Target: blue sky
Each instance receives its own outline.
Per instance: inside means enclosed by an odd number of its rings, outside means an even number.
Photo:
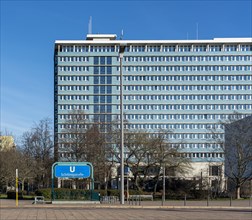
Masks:
[[[17,136],[30,129],[33,124],[46,117],[53,118],[53,63],[54,41],[68,39],[85,39],[88,29],[89,16],[92,16],[92,26],[93,33],[114,33],[119,36],[123,28],[125,39],[196,39],[196,28],[198,23],[198,39],[211,39],[217,37],[252,37],[252,0],[239,0],[185,1],[180,0],[172,1],[83,1],[43,1],[1,0],[1,131],[7,131]]]

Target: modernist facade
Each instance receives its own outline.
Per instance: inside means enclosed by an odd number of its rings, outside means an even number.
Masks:
[[[60,161],[70,156],[64,144],[59,141],[65,135],[64,130],[70,126],[66,122],[69,118],[69,112],[75,110],[83,110],[88,118],[94,122],[110,123],[120,117],[120,76],[119,53],[120,45],[126,48],[123,54],[123,109],[125,118],[129,123],[128,128],[132,130],[143,130],[151,132],[155,132],[162,128],[174,131],[167,137],[175,145],[179,144],[181,151],[196,164],[195,169],[196,174],[202,172],[202,168],[208,167],[209,163],[222,163],[224,158],[221,146],[213,141],[208,129],[214,128],[222,132],[219,137],[224,138],[223,128],[218,124],[219,120],[225,120],[236,111],[245,115],[251,115],[252,109],[252,38],[216,38],[212,40],[116,40],[116,35],[87,35],[86,40],[56,40],[55,46],[55,135],[58,146],[56,153]],[[206,172],[213,173],[207,168]]]

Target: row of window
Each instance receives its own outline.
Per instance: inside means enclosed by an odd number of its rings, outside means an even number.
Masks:
[[[155,119],[168,120],[209,120],[227,120],[232,116],[228,114],[125,114],[124,118],[129,120],[138,118],[138,120],[151,120]],[[167,128],[176,129],[172,124],[171,127],[169,127]],[[119,119],[119,116],[117,116],[117,119]],[[211,128],[211,125],[210,126]]]
[[[61,91],[87,91],[89,90],[89,86],[79,86],[75,85],[77,86],[71,85],[73,86],[69,86],[65,85],[67,86],[58,86],[58,89]]]
[[[179,145],[181,149],[182,148],[205,148],[220,149],[222,148],[222,145],[218,143],[180,143]],[[171,144],[175,146],[179,144],[173,144]]]
[[[87,56],[59,56],[58,59],[58,61],[63,62],[87,62],[89,61],[89,57]]]
[[[195,124],[191,123],[189,124],[161,124],[157,126],[161,128],[162,129],[172,129],[170,130],[179,129],[185,129],[183,130],[192,129],[223,129],[223,125],[219,124]],[[163,119],[168,118],[161,115],[147,115],[151,117],[139,117],[144,115],[128,115],[126,116],[130,116],[126,118],[129,119],[136,119],[138,120],[144,118],[153,120],[158,119]],[[64,114],[60,114],[58,117],[63,120],[69,120],[73,119],[72,115]],[[138,127],[142,127],[142,129],[148,129],[148,126],[146,125],[137,124],[136,126]],[[83,117],[83,120],[88,120],[88,115],[86,115],[84,119]],[[183,118],[185,117],[182,117],[179,119]]]
[[[173,105],[145,104],[131,104],[129,105],[125,104],[124,106],[124,110],[170,110],[252,110],[252,104],[195,104],[197,105],[191,104],[181,104]],[[117,105],[117,109],[121,108],[119,107],[121,106]]]
[[[124,61],[127,62],[195,62],[200,61],[200,62],[204,61],[208,62],[219,61],[252,61],[252,56],[246,55],[232,55],[226,56],[228,55],[222,56],[207,56],[204,55],[200,56],[124,56]],[[116,59],[119,61],[119,58]]]
[[[83,120],[87,120],[89,119],[89,115],[87,114],[80,114],[82,115],[78,114],[77,115],[75,114],[60,114],[58,115],[59,119],[70,120],[76,120],[76,119],[80,121],[81,119],[81,121]]]
[[[58,76],[58,80],[61,81],[89,81],[89,76]]]
[[[190,158],[224,158],[224,154],[222,153],[185,153],[185,157]],[[216,173],[211,173],[210,176],[217,176]]]
[[[59,98],[57,99],[62,100],[69,100],[67,101],[71,100],[75,100],[79,101],[80,100],[85,101],[89,100],[89,96],[85,95],[62,95],[57,97]]]
[[[124,106],[124,110],[162,110],[160,111],[167,110],[252,110],[252,104],[194,104],[180,104],[173,105],[163,104],[128,104],[130,105],[125,104]],[[87,110],[89,109],[88,105],[71,105],[65,104],[67,105],[59,105],[59,109],[62,110]],[[120,109],[120,105],[115,105],[118,110]],[[102,106],[105,107],[105,105]]]
[[[154,75],[144,76],[136,75],[134,75],[129,76],[124,76],[124,80],[127,81],[247,81],[252,80],[252,75],[190,75],[170,76],[158,75],[160,76]],[[117,75],[117,80],[121,79],[118,76]]]
[[[152,71],[162,71],[177,72],[188,71],[186,72],[195,71],[252,71],[252,66],[246,65],[210,65],[212,66],[208,65],[188,66],[145,66],[126,66],[124,65],[123,67],[125,72]],[[117,71],[121,70],[119,69],[121,68],[117,66]]]
[[[170,133],[172,134],[167,134],[166,137],[168,139],[175,139],[179,140],[184,139],[209,139],[218,138],[222,139],[224,136],[224,134],[218,134],[200,133]],[[88,125],[86,124],[61,124],[59,125],[61,129],[76,129],[80,128],[87,129]],[[160,126],[156,124],[149,125],[148,124],[146,128],[142,128],[143,125],[139,126],[134,124],[130,125],[126,125],[126,128],[129,129],[161,129],[161,127]],[[61,134],[61,136],[65,137],[68,134]]]
[[[162,100],[160,101],[167,100],[181,100],[185,101],[192,100],[197,100],[201,101],[202,100],[206,101],[211,100],[252,100],[252,95],[125,95],[123,100],[140,100],[144,101],[149,100],[149,101],[154,100]],[[58,100],[89,100],[90,96],[86,95],[60,95]],[[121,96],[117,96],[117,100],[119,100]]]
[[[178,147],[182,149],[188,148],[195,149],[203,148],[208,149],[222,149],[222,144],[216,143],[169,143],[170,147],[174,148]],[[60,141],[64,142],[65,137],[66,138],[75,138],[76,136],[76,134],[72,133],[60,133],[59,135],[58,133],[58,139],[64,139]],[[60,143],[59,146],[60,148],[69,147],[69,145],[68,143]],[[219,152],[213,152],[210,154],[221,153]],[[71,128],[75,128],[72,126],[68,127]],[[168,138],[168,136],[167,134],[165,138]],[[154,134],[149,134],[152,135]]]
[[[252,110],[252,105],[250,104],[239,104],[235,105],[233,104],[205,105],[201,104],[195,105],[191,104],[177,105],[167,105],[147,104],[143,105],[139,104],[133,105],[134,104],[126,105],[128,104],[124,105],[124,110],[162,110],[160,111],[167,110]],[[59,110],[87,110],[89,109],[89,105],[59,105]],[[121,109],[120,108],[120,105],[116,105],[117,110]],[[105,108],[105,105],[102,106]]]
[[[223,153],[184,153],[184,156],[188,158],[222,158],[224,157]],[[74,154],[67,152],[65,152],[61,153],[63,152],[59,153],[59,157],[64,158],[73,158],[74,156]],[[63,148],[65,147],[62,143],[60,146],[59,144],[59,148]],[[209,175],[211,176],[216,176],[216,173],[212,173],[212,174]],[[127,159],[127,153],[126,151],[125,156]],[[65,146],[67,147],[69,146]]]
[[[207,56],[203,55],[205,56],[124,56],[124,61],[127,62],[185,62],[204,61],[252,61],[252,56],[247,55],[243,55],[223,56]],[[89,56],[59,56],[57,61],[64,62],[88,62],[90,58]],[[101,59],[101,64],[105,64],[105,60]],[[110,60],[109,64],[113,63],[110,56]],[[119,57],[117,57],[117,61],[119,61]],[[104,57],[100,57],[104,59],[106,58]]]
[[[148,45],[142,46],[138,45],[134,46],[127,46],[126,48],[126,52],[204,52],[208,51],[213,52],[226,51],[230,52],[231,51],[252,51],[252,45],[248,44],[246,45],[242,44],[242,45],[233,44],[227,45],[223,44],[215,45],[217,44],[211,45],[213,44],[208,45],[204,44],[205,45],[185,44],[174,45],[176,44],[172,45]]]
[[[124,71],[128,72],[131,71],[135,72],[140,71],[167,71],[171,72],[174,71],[178,72],[185,71],[191,72],[189,71],[252,71],[252,66],[246,65],[247,66],[241,65],[219,65],[211,66],[207,65],[201,66],[125,66],[124,64]],[[63,71],[68,72],[66,71],[76,72],[85,71],[85,72],[89,71],[89,66],[59,66],[57,71]],[[120,67],[118,66],[116,67],[117,71],[120,71]],[[114,67],[109,67],[112,68]]]
[[[89,105],[71,105],[65,104],[67,105],[58,105],[58,109],[61,110],[89,110]]]
[[[252,85],[176,85],[172,86],[158,85],[149,85],[151,86],[145,85],[140,85],[138,86],[132,85],[130,86],[124,86],[124,91],[220,91],[247,90],[252,90]],[[120,90],[120,88],[121,87],[117,86],[117,90]]]
[[[202,44],[203,45],[197,44],[199,45],[191,44],[179,44],[167,45],[163,45],[159,44],[161,45],[130,45],[125,48],[126,53],[127,52],[204,52],[208,51],[212,52],[227,51],[227,52],[232,51],[252,51],[252,45],[248,44],[231,44],[229,45],[221,44],[215,45],[217,44],[208,44],[210,45]],[[62,45],[60,49],[60,52],[116,52],[114,51],[119,52],[119,47],[115,45],[107,46],[99,46],[87,45],[83,46],[79,45]]]
[[[137,75],[132,75],[128,76],[124,76],[124,81],[248,81],[252,80],[252,75],[182,75],[178,76],[178,75],[173,76],[161,75],[151,75],[147,76]],[[89,81],[90,76],[71,76],[67,75],[69,76],[59,76],[58,79],[60,81]],[[120,78],[121,77],[117,76],[116,77],[116,78],[119,82]]]
[[[124,95],[124,100],[145,100],[143,101],[150,100],[176,100],[186,100],[184,101],[193,100],[206,100],[204,101],[213,100],[252,100],[252,95],[126,95],[125,97]],[[60,95],[58,100],[89,100],[90,96],[86,95]],[[120,97],[121,96],[117,96],[118,101]]]
[[[174,120],[190,120],[188,121],[195,120],[226,120],[230,119],[231,115],[227,114],[125,114],[125,116],[124,116],[126,120]],[[217,124],[181,124],[181,122],[178,124],[174,124],[168,123],[168,124],[164,124],[166,129],[207,129],[211,128],[222,129],[221,125]],[[69,120],[75,118],[74,114],[60,114],[57,116],[61,119]],[[84,114],[84,119],[88,119],[92,116],[88,114]],[[118,120],[121,118],[117,115],[114,115],[114,118]],[[164,121],[164,123],[167,123],[167,121]]]
[[[92,46],[88,45],[84,46],[78,45],[62,45],[60,49],[60,52],[114,52],[115,50],[115,45],[111,46]]]
[[[79,71],[77,72],[82,71],[89,71],[89,66],[59,66],[58,69],[58,71],[72,71],[74,72]]]
[[[59,124],[59,128],[64,129],[81,129],[79,128],[83,129],[87,129],[88,127],[88,125],[84,123],[82,124]]]
[[[208,101],[209,100],[252,100],[252,95],[125,95],[124,98],[124,100],[186,100],[184,101],[191,100],[204,100]],[[120,97],[121,96],[117,96],[118,101]]]

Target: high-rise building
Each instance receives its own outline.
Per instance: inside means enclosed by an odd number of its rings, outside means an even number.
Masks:
[[[5,151],[15,149],[16,145],[15,147],[15,144],[13,136],[0,136],[0,151]]]
[[[223,151],[219,143],[212,140],[209,129],[215,129],[220,131],[219,137],[224,139],[224,133],[223,128],[218,122],[229,118],[235,111],[248,116],[252,111],[252,38],[215,38],[211,40],[116,40],[116,35],[88,34],[86,40],[56,40],[55,45],[55,128],[56,142],[65,135],[63,130],[70,126],[66,122],[69,117],[69,112],[75,110],[83,110],[87,117],[94,122],[110,123],[120,117],[120,79],[119,50],[120,46],[124,47],[122,68],[123,78],[123,110],[125,119],[129,122],[126,126],[132,130],[144,130],[150,132],[155,132],[160,129],[172,130],[168,137],[171,143],[175,145],[180,143],[180,150],[193,162],[196,174],[202,172],[202,168],[208,167],[205,171],[212,175],[217,172],[215,166],[209,166],[209,162],[213,163],[223,163]],[[59,161],[70,156],[64,144],[59,142],[56,152]]]

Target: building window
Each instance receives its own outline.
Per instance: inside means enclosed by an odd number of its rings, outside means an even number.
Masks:
[[[209,176],[220,176],[221,172],[220,174],[221,168],[221,166],[215,166],[217,165],[213,166],[209,166]]]

